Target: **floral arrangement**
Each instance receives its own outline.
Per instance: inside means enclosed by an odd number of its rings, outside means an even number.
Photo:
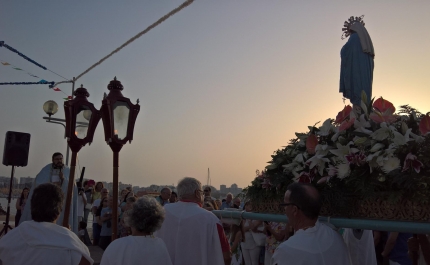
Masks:
[[[430,196],[430,118],[429,113],[423,114],[408,105],[400,106],[400,110],[396,114],[396,109],[392,103],[382,97],[376,100],[367,101],[367,96],[363,93],[360,107],[354,109],[349,105],[339,112],[335,119],[327,119],[318,127],[318,123],[313,126],[309,126],[309,131],[305,133],[296,133],[296,138],[291,140],[282,150],[275,151],[269,164],[262,172],[257,171],[257,177],[245,191],[248,197],[256,202],[271,199],[281,200],[288,185],[293,182],[302,182],[315,184],[323,195],[338,194],[341,201],[345,201],[349,198],[360,199],[382,199],[394,202],[405,199],[421,203],[427,203]],[[344,207],[349,205],[345,202]]]

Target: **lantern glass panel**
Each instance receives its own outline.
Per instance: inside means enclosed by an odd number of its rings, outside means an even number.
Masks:
[[[116,101],[114,105],[113,106],[114,128],[114,136],[116,136],[119,140],[123,140],[127,135],[128,124],[130,111],[130,107],[128,106],[127,102],[120,101]]]
[[[78,111],[76,116],[75,135],[80,139],[84,139],[87,135],[89,121],[91,118],[92,112],[90,108],[88,106],[84,105],[80,105],[79,107],[78,105]]]

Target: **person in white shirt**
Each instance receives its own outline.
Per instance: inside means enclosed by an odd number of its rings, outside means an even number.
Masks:
[[[296,234],[278,246],[272,258],[271,265],[284,265],[291,264],[298,265],[321,264],[334,264],[351,265],[350,255],[342,238],[338,233],[328,226],[318,221],[318,218],[321,206],[321,199],[319,194],[315,187],[310,184],[300,183],[293,183],[288,186],[284,198],[284,203],[281,204],[285,209],[289,224],[294,228]]]
[[[130,225],[132,232],[132,236],[123,237],[112,242],[107,248],[104,253],[101,261],[101,265],[112,265],[116,264],[129,265],[139,264],[154,265],[162,264],[165,265],[172,265],[170,257],[165,244],[161,239],[153,236],[153,233],[160,228],[164,220],[165,214],[165,210],[154,198],[147,196],[143,196],[134,203],[128,220],[128,225]]]
[[[90,256],[88,248],[78,237],[75,233],[66,228],[56,224],[62,210],[64,195],[60,187],[54,184],[48,183],[38,185],[34,190],[31,200],[31,212],[32,220],[23,222],[0,239],[0,264],[6,265],[11,264],[50,264],[73,265],[88,265],[93,264],[93,260]]]
[[[201,183],[196,178],[185,178],[178,182],[177,190],[180,201],[176,203],[165,205],[166,217],[161,229],[154,234],[162,239],[166,245],[168,251],[173,265],[222,265],[226,264],[230,265],[231,259],[231,252],[229,243],[225,235],[221,224],[218,218],[212,213],[202,208],[203,194]]]
[[[373,233],[371,230],[355,229],[349,228],[345,228],[343,234],[343,238],[347,246],[348,250],[350,254],[352,265],[359,265],[363,264],[370,265],[377,265]]]

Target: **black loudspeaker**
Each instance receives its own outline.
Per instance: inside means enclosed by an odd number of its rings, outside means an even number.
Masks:
[[[12,165],[13,166],[23,167],[27,166],[28,162],[28,156],[30,143],[30,139],[31,135],[27,133],[8,131],[6,134],[3,156],[3,165],[8,166]]]

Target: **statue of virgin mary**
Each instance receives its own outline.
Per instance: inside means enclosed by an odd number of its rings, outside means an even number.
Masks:
[[[345,32],[342,36],[349,37],[347,43],[341,48],[341,54],[340,88],[339,89],[340,93],[343,93],[344,98],[348,98],[353,105],[356,111],[356,108],[360,109],[362,90],[366,93],[368,102],[372,96],[372,88],[374,64],[374,58],[375,54],[372,41],[364,25],[365,25],[361,17],[350,17],[344,24],[345,28],[341,29]]]

